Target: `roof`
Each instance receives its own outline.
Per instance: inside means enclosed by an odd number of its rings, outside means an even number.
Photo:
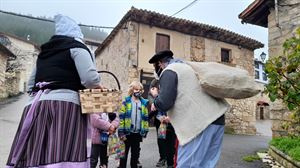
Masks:
[[[190,35],[199,36],[224,42],[236,45],[241,46],[248,49],[254,50],[258,48],[261,48],[265,45],[253,39],[238,34],[231,31],[227,30],[217,27],[188,20],[173,17],[154,12],[146,10],[138,9],[132,7],[124,16],[118,24],[98,48],[95,52],[96,55],[100,53],[112,40],[117,33],[122,27],[123,24],[129,21],[134,21],[140,23],[158,27],[175,31]]]
[[[1,32],[0,33],[0,37],[1,35],[6,36],[10,36],[11,37],[19,40],[33,45],[37,50],[40,50],[40,46],[39,45],[35,43],[24,39],[15,35],[7,33]]]
[[[3,45],[0,43],[0,51],[1,51],[7,54],[8,57],[12,57],[15,58],[16,56],[8,49]]]
[[[84,40],[85,44],[90,45],[99,46],[101,43],[101,41],[94,40],[92,39],[84,38]]]
[[[250,4],[244,11],[239,14],[239,17],[242,21],[242,23],[248,23],[260,26],[267,28],[268,26],[268,18],[269,12],[270,14],[269,8],[274,7],[274,0],[256,0]]]

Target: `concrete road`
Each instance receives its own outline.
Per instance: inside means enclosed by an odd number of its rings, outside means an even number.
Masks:
[[[10,100],[0,104],[0,167],[4,167],[6,163],[10,149],[12,142],[18,126],[25,103],[28,101],[28,97],[26,95],[22,95],[20,96],[15,98],[11,98]]]
[[[219,162],[217,168],[258,168],[262,167],[262,163],[259,160],[253,163],[249,163],[242,161],[242,157],[248,155],[254,154],[256,151],[267,148],[267,144],[271,137],[269,136],[252,136],[230,135],[225,135],[223,143],[223,148],[220,161]],[[28,101],[28,97],[25,95],[12,99],[16,101],[10,103],[0,103],[0,167],[4,167],[11,145],[13,139],[19,122],[24,105]],[[141,148],[141,155],[140,160],[144,168],[154,168],[156,163],[159,158],[157,145],[156,142],[156,134],[155,129],[151,128],[147,138],[143,141]],[[117,163],[113,158],[110,158],[109,165],[112,168],[116,167]]]

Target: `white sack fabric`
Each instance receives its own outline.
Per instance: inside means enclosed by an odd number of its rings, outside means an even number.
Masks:
[[[254,96],[260,92],[260,91],[256,85],[255,81],[249,75],[247,71],[239,68],[232,67],[218,63],[214,62],[187,62],[187,64],[191,66],[195,72],[198,77],[201,86],[206,92],[212,96],[219,98],[224,98],[241,99],[248,98]]]

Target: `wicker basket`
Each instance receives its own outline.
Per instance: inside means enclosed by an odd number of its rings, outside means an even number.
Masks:
[[[80,93],[80,99],[81,103],[82,113],[87,114],[85,113],[105,112],[109,113],[112,112],[116,112],[119,108],[121,104],[122,100],[122,94],[119,81],[113,73],[106,71],[98,71],[98,73],[107,73],[113,76],[116,81],[118,85],[118,89],[90,89],[80,90],[79,95]]]

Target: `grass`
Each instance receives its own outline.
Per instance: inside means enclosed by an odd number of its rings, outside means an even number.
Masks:
[[[257,160],[261,160],[260,159],[258,155],[246,155],[248,156],[244,156],[242,159],[247,162],[252,162]]]
[[[275,138],[270,141],[270,145],[274,146],[278,149],[284,153],[288,155],[293,159],[297,161],[300,161],[300,137],[294,137],[296,138],[288,137],[281,137],[279,138]]]

